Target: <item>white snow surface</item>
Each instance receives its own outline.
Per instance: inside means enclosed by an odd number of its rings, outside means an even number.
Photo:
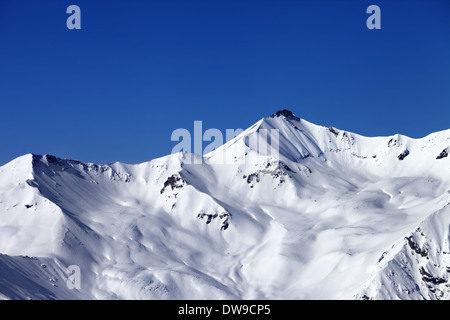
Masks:
[[[346,131],[314,125],[285,110],[261,120],[234,139],[203,157],[203,163],[196,164],[186,160],[198,156],[185,153],[174,154],[137,165],[118,163],[106,165],[85,164],[78,161],[30,154],[18,158],[0,168],[0,298],[5,299],[450,299],[450,155],[450,130],[434,133],[418,140],[401,135],[368,138]],[[263,129],[279,129],[279,142],[269,141],[268,146],[279,147],[279,157],[257,149],[249,137],[262,135]],[[81,273],[81,289],[70,289],[66,284],[66,268],[71,265],[79,265]]]

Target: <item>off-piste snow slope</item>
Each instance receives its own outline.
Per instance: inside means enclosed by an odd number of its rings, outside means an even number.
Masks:
[[[287,110],[281,110],[257,123],[221,147],[192,162],[193,155],[186,153],[173,154],[137,165],[118,163],[107,165],[84,164],[78,161],[28,154],[0,167],[0,297],[7,299],[450,299],[450,156],[450,130],[434,133],[420,139],[413,139],[402,135],[368,138],[346,131],[318,126],[297,117]],[[280,150],[277,156],[255,147],[252,138],[265,136],[271,130],[278,130],[279,138],[267,139],[267,146]],[[70,274],[66,267],[76,265],[80,270],[80,290],[67,284]]]

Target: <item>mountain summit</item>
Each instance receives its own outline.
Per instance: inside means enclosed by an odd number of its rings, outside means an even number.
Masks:
[[[200,165],[186,162],[187,153],[173,154],[141,164],[131,165],[120,163],[97,165],[45,155],[28,154],[0,167],[0,297],[7,299],[365,299],[450,299],[450,239],[450,130],[433,133],[419,140],[397,135],[386,137],[365,137],[341,129],[318,126],[297,117],[290,111],[283,109],[261,120],[221,147],[205,155]],[[67,284],[70,280],[69,266],[78,266],[81,276],[80,289]],[[276,131],[276,138],[267,139],[267,132]],[[265,139],[264,151],[256,142]],[[267,150],[278,150],[276,156]],[[252,156],[256,161],[245,161]]]
[[[292,119],[298,119],[296,120],[300,119],[294,115],[291,111],[286,109],[283,109],[276,112],[276,113],[271,115],[272,118],[277,117],[281,117],[281,116]]]

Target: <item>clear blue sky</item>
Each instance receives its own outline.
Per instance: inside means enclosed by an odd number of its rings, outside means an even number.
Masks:
[[[198,0],[108,0],[0,0],[0,165],[26,153],[50,154],[89,162],[104,163],[115,162],[138,163],[168,154],[176,143],[170,140],[172,131],[178,128],[193,130],[193,120],[202,120],[204,129],[247,128],[260,119],[286,107],[300,117],[320,125],[336,127],[369,136],[389,135],[399,133],[415,137],[450,128],[450,0],[301,1]],[[366,9],[372,3],[381,7],[381,30],[368,30]],[[74,3],[81,8],[81,30],[68,30],[66,8]]]

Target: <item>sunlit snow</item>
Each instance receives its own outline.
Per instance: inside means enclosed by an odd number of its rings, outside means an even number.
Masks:
[[[450,299],[450,293],[450,159],[445,152],[450,147],[450,130],[434,133],[421,139],[413,139],[400,135],[368,138],[344,130],[317,126],[284,111],[260,121],[220,148],[204,156],[203,164],[188,164],[186,153],[174,154],[137,165],[117,163],[106,165],[85,164],[77,161],[28,154],[0,167],[0,297],[7,299]],[[279,129],[279,156],[275,158],[257,151],[247,138],[260,133],[262,129]],[[81,289],[68,289],[66,267],[77,264],[81,271]],[[258,162],[244,160],[257,154]]]

